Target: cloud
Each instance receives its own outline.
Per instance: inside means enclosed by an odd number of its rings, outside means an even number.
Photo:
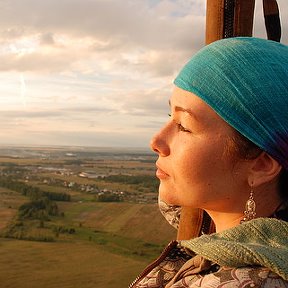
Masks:
[[[169,112],[168,101],[173,87],[172,82],[177,72],[190,57],[204,45],[205,31],[205,1],[199,0],[53,0],[46,1],[32,0],[1,0],[0,5],[0,95],[1,141],[45,144],[50,143],[101,146],[118,145],[139,146],[148,145],[150,137],[166,120]],[[264,23],[260,5],[260,1],[256,1],[255,34],[265,38]],[[288,17],[287,0],[278,0],[282,14],[283,42],[287,44]]]
[[[55,45],[55,42],[54,37],[52,33],[44,33],[46,34],[42,34],[40,38],[40,45],[44,45],[53,46]]]
[[[6,45],[6,53],[0,54],[0,71],[31,71],[43,73],[56,72],[78,71],[82,73],[102,73],[124,69],[129,73],[145,73],[152,77],[168,76],[178,71],[185,61],[204,45],[205,23],[205,1],[164,1],[124,1],[111,0],[107,1],[57,0],[46,1],[30,0],[12,0],[2,2],[0,8],[3,15],[0,19],[2,47]],[[255,34],[265,38],[263,17],[258,1],[255,22]],[[287,3],[281,0],[279,4],[284,19]],[[283,30],[287,31],[287,22],[283,21]],[[18,53],[13,53],[10,48],[12,44]],[[29,42],[33,49],[28,51]],[[287,41],[287,35],[283,39]],[[133,55],[130,59],[127,55]],[[97,63],[94,67],[91,63]]]
[[[63,71],[71,69],[73,65],[80,66],[77,62],[86,61],[91,57],[98,61],[99,65],[108,66],[117,69],[124,63],[132,69],[138,68],[142,71],[155,71],[154,75],[166,75],[173,71],[174,63],[187,56],[193,45],[195,50],[203,45],[204,17],[197,15],[198,11],[188,14],[187,5],[177,3],[173,1],[159,1],[150,8],[146,1],[97,1],[65,0],[58,1],[52,0],[48,1],[26,0],[10,0],[2,3],[0,7],[3,15],[0,20],[0,25],[2,29],[2,43],[6,41],[7,48],[16,42],[19,54],[7,53],[3,54],[0,60],[2,71],[14,70],[21,71],[36,71],[40,72],[55,71]],[[131,61],[124,56],[133,52],[137,61]],[[34,51],[25,51],[29,42],[34,44]],[[163,67],[166,61],[168,69]],[[26,44],[20,42],[26,39]],[[192,34],[195,42],[192,42]],[[154,60],[150,57],[154,54]]]

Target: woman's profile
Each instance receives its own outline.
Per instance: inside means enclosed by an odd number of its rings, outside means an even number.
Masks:
[[[151,147],[158,155],[156,176],[160,179],[159,192],[159,202],[170,211],[179,211],[173,207],[197,208],[202,209],[212,218],[217,232],[188,240],[171,242],[156,261],[149,266],[129,287],[160,287],[172,288],[187,287],[288,287],[288,191],[288,46],[273,41],[250,37],[238,37],[217,41],[201,49],[183,68],[174,81],[175,87],[169,101],[171,111],[167,123],[151,140]]]

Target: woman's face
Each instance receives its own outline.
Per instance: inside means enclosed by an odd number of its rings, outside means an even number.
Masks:
[[[176,87],[170,100],[171,112],[171,118],[165,126],[155,135],[151,141],[151,147],[160,156],[156,162],[157,170],[156,175],[160,180],[159,193],[159,197],[168,204],[199,208],[221,212],[236,212],[243,210],[243,204],[247,199],[249,188],[246,174],[245,173],[245,161],[241,161],[234,156],[227,150],[233,136],[233,129],[223,120],[203,101],[198,97],[191,93]]]

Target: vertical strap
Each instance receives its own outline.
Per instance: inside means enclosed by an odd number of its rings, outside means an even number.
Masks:
[[[235,12],[236,0],[224,0],[224,9],[223,14],[224,12],[223,23],[223,36],[220,38],[227,38],[234,37],[235,35],[234,31],[235,27]]]
[[[236,0],[235,6],[234,25],[234,33],[233,37],[242,36],[244,36],[248,37],[252,36],[253,28],[254,13],[255,7],[255,0]]]
[[[278,5],[276,0],[263,0],[263,8],[265,23],[267,34],[268,39],[280,42],[281,38],[281,25]]]

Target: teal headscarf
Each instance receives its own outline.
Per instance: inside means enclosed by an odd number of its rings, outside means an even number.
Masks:
[[[288,171],[288,46],[272,41],[257,38],[245,37],[239,37],[217,41],[203,48],[187,63],[174,81],[175,85],[184,90],[192,92],[203,100],[209,105],[229,124],[251,141],[268,153],[281,164]]]

